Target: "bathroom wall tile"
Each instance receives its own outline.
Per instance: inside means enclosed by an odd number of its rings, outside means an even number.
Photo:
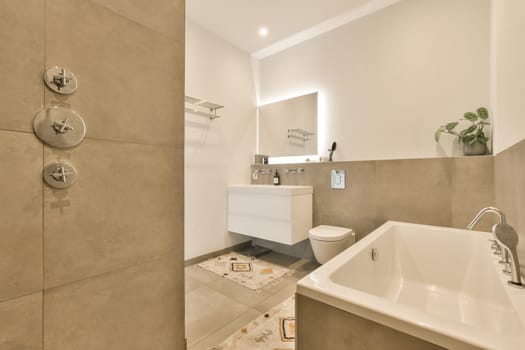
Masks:
[[[286,185],[310,185],[314,186],[313,219],[314,225],[326,224],[353,228],[359,240],[389,219],[393,220],[464,228],[478,210],[483,206],[492,205],[494,194],[492,179],[492,156],[481,157],[441,158],[321,163],[270,166],[274,169],[278,168],[281,175],[282,183]],[[330,188],[330,173],[331,169],[344,169],[346,173],[346,190],[334,190]],[[492,219],[486,218],[480,222],[479,229],[490,230]],[[285,169],[300,167],[305,169],[304,174],[286,174]],[[271,183],[271,175],[261,175],[253,183]],[[264,168],[269,166],[258,165],[253,168]]]
[[[183,262],[181,255],[169,255],[153,261],[135,266],[121,271],[117,271],[45,291],[44,298],[44,348],[56,350],[97,350],[101,349],[122,350],[139,350],[150,349],[163,350],[184,349],[184,321],[182,317],[184,310],[183,286],[175,276],[182,276]]]
[[[374,221],[376,216],[377,200],[375,188],[376,162],[341,162],[323,165],[322,184],[316,187],[317,191],[315,201],[317,208],[316,224],[334,225],[352,228],[356,233],[358,239],[363,237],[374,229]],[[344,190],[331,189],[331,169],[345,170],[346,176],[346,185]]]
[[[484,207],[495,205],[494,192],[494,161],[492,156],[484,156],[480,157],[460,157],[454,159],[453,183],[452,200],[452,227],[465,228],[474,217],[478,211]],[[495,217],[490,215],[481,219],[474,229],[486,231],[490,231],[493,224],[498,221]]]
[[[479,211],[482,208],[495,205],[493,187],[491,186],[486,188],[481,188],[469,190],[465,190],[459,189],[454,192],[452,198],[452,227],[465,229]],[[498,222],[497,217],[490,215],[486,215],[477,224],[474,229],[477,230],[490,232],[494,224]]]
[[[426,190],[433,187],[450,187],[452,183],[453,158],[430,158],[428,159],[409,159],[395,160],[377,161],[377,180],[379,189],[383,191],[394,190],[400,192],[408,190],[413,191],[417,191]]]
[[[378,161],[377,166],[377,220],[382,221],[391,220],[434,225],[449,226],[451,221],[451,201],[452,170],[453,164],[451,158],[438,158],[434,159],[425,159]]]
[[[185,2],[181,0],[158,0],[154,1],[132,0],[114,0],[110,1],[98,0],[92,0],[100,5],[104,6],[121,15],[137,22],[147,27],[169,36],[180,42],[184,42],[184,21],[174,21],[173,18],[184,18],[185,14]]]
[[[42,290],[42,182],[41,178],[42,154],[42,147],[39,141],[31,134],[15,132],[0,131],[0,162],[2,169],[0,173],[0,180],[2,184],[2,207],[0,215],[0,236],[2,240],[0,248],[0,301]]]
[[[54,190],[46,186],[44,193],[45,211],[45,286],[48,288],[124,267],[167,252],[182,252],[183,212],[183,168],[178,160],[182,158],[182,150],[168,147],[95,140],[85,140],[83,144],[70,151],[57,150],[45,147],[45,163],[66,159],[74,164],[79,173],[77,182],[67,190]]]
[[[0,4],[0,75],[2,79],[2,88],[0,92],[0,129],[8,130],[31,131],[33,117],[43,104],[43,97],[44,85],[42,81],[42,75],[44,64],[44,44],[42,39],[44,31],[44,2],[40,0],[2,0]]]
[[[37,293],[25,296],[0,303],[0,349],[5,350],[16,350],[27,349],[35,350],[42,349],[42,292]]]
[[[481,188],[492,185],[494,180],[494,156],[472,156],[470,157],[462,157],[454,158],[454,168],[453,177],[454,187],[475,189],[476,188]]]
[[[522,273],[525,273],[525,218],[523,214],[525,210],[525,139],[506,150],[495,157],[495,194],[496,206],[504,211],[507,216],[507,222],[515,228],[520,236],[518,246],[518,253],[522,269]]]
[[[418,350],[438,350],[443,348],[423,340],[371,321],[297,294],[296,301],[296,313],[297,321],[296,350],[309,350],[326,349],[335,350],[358,349]]]
[[[47,0],[46,5],[46,59],[47,65],[63,65],[72,70],[79,78],[79,89],[74,95],[66,96],[55,94],[48,90],[46,94],[46,102],[53,104],[65,104],[81,113],[87,123],[87,137],[101,139],[105,139],[144,143],[182,146],[184,142],[184,121],[182,117],[184,101],[184,43],[173,40],[124,17],[96,3],[86,0]],[[180,23],[175,16],[173,22]]]

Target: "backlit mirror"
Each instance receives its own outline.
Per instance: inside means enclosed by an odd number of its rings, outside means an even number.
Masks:
[[[273,157],[310,155],[317,155],[317,128],[318,92],[312,93],[276,102],[263,105],[258,107],[258,120],[259,154],[269,155]]]

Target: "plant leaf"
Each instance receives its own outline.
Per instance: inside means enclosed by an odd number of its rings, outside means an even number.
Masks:
[[[434,137],[436,142],[439,143],[440,138],[442,130],[441,128],[439,129],[435,132]]]
[[[483,134],[485,133],[481,133],[481,134],[477,136],[477,138],[478,142],[486,144],[488,142],[488,138]]]
[[[462,130],[459,135],[461,136],[465,136],[469,134],[470,133],[471,133],[477,129],[477,127],[476,125],[472,125],[466,129]]]
[[[460,122],[450,122],[452,123],[447,123],[445,126],[446,130],[450,131],[454,129],[459,123]]]
[[[476,139],[477,138],[473,135],[466,135],[461,137],[461,141],[465,144],[472,144]]]
[[[476,110],[477,114],[478,115],[480,119],[485,120],[489,118],[489,114],[487,109],[485,107],[481,107]]]
[[[476,122],[478,118],[478,117],[475,113],[471,112],[468,112],[464,114],[464,118],[472,122]]]

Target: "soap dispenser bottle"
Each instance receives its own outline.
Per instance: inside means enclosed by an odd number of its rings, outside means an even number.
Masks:
[[[280,177],[278,171],[276,170],[274,175],[273,178],[273,184],[277,186],[278,185],[280,185]]]

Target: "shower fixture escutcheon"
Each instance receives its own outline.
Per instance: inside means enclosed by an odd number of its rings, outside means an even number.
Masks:
[[[34,131],[38,138],[45,143],[58,148],[68,148],[75,147],[83,141],[86,133],[86,126],[82,117],[76,112],[70,109],[58,106],[51,106],[43,109],[35,117],[33,125]]]
[[[77,175],[77,171],[73,165],[67,162],[62,161],[60,162],[50,163],[44,167],[43,174],[43,180],[50,186],[57,189],[64,189],[69,187],[75,183]]]
[[[47,69],[44,73],[43,78],[45,83],[48,88],[57,93],[65,95],[74,94],[78,87],[78,81],[75,74],[65,68],[56,66]]]

